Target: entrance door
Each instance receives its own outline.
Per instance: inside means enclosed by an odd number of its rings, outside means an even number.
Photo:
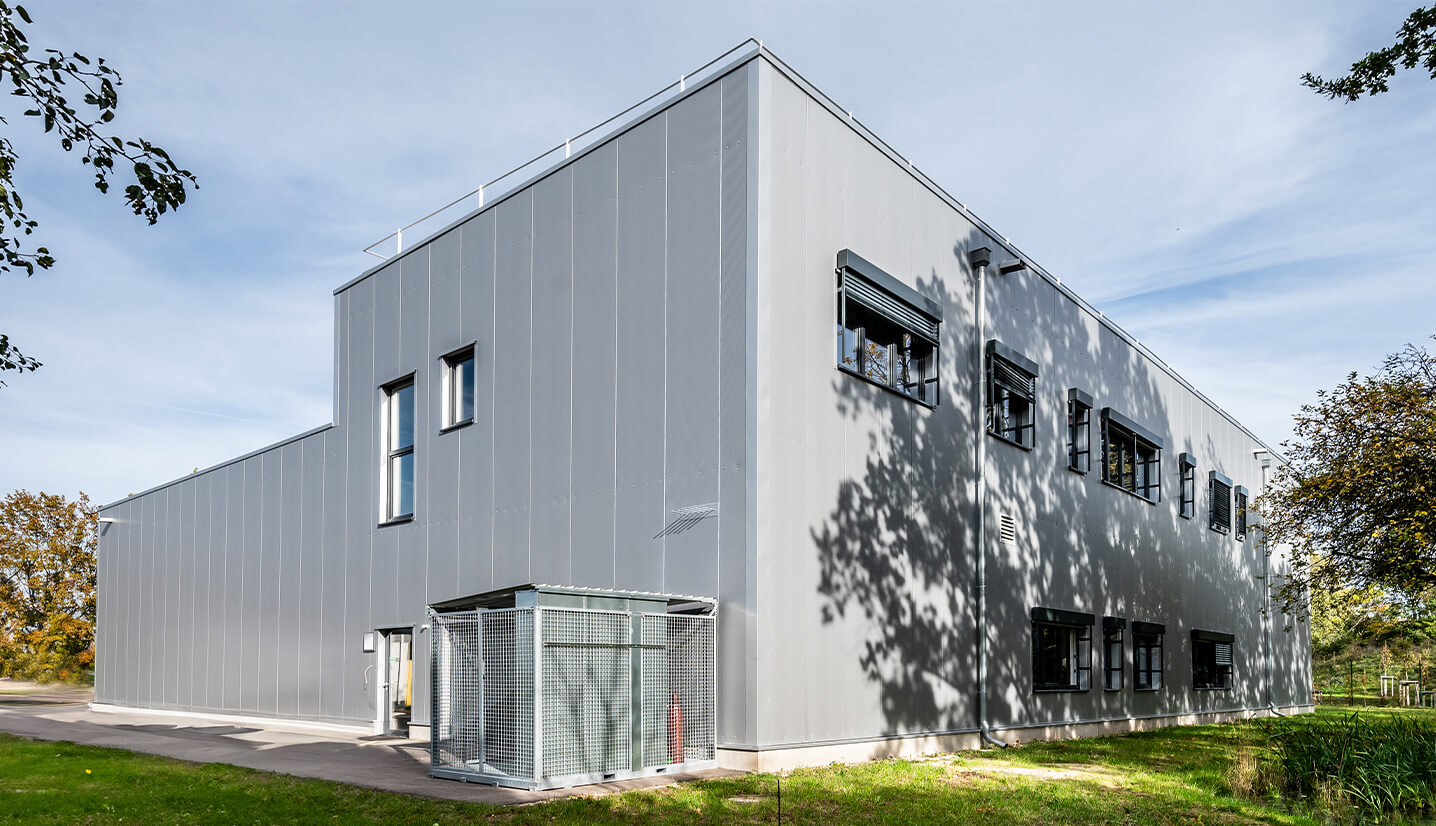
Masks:
[[[408,737],[412,703],[412,629],[380,631],[383,640],[381,652],[384,671],[380,697],[380,728],[384,734],[402,737]]]

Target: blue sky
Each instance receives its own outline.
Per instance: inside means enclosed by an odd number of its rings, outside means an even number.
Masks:
[[[757,37],[1045,267],[1144,342],[1205,393],[1271,443],[1288,437],[1292,412],[1351,371],[1370,371],[1384,355],[1436,332],[1436,249],[1435,84],[1415,72],[1399,77],[1390,94],[1343,107],[1299,86],[1302,71],[1338,74],[1363,53],[1388,42],[1412,3],[1248,2],[765,3],[32,3],[31,42],[105,57],[124,74],[118,129],[160,142],[202,185],[183,209],[150,228],[92,188],[87,173],[2,101],[21,159],[16,184],[59,264],[40,276],[0,275],[0,329],[46,365],[0,389],[0,492],[21,487],[112,500],[331,421],[332,289],[376,262],[360,250],[390,232],[633,103],[750,36]]]

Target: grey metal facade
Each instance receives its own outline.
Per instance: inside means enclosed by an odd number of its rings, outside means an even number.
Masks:
[[[97,702],[120,705],[366,724],[374,720],[374,688],[360,639],[374,629],[422,627],[428,604],[532,582],[718,597],[718,747],[749,750],[975,729],[973,382],[979,380],[968,250],[987,245],[1002,258],[1008,245],[760,47],[670,102],[336,291],[335,423],[109,506],[100,557]],[[1265,707],[1262,552],[1210,529],[1175,513],[1177,453],[1259,490],[1258,440],[1051,278],[1034,270],[990,279],[988,334],[1039,363],[1036,447],[988,446],[988,583],[993,725],[1020,726]],[[940,402],[930,409],[834,369],[834,255],[849,248],[941,307]],[[1032,693],[1029,610],[1035,606],[1166,623],[1166,688],[1158,692]],[[1066,397],[1075,386],[1164,438],[1163,501],[1155,505],[1064,467]],[[380,386],[412,373],[417,381],[415,519],[379,527]],[[473,424],[440,432],[442,356],[475,343],[478,408]],[[1195,627],[1235,635],[1235,688],[1193,692],[1186,631]],[[1310,704],[1309,645],[1304,629],[1285,634],[1275,621],[1276,705]],[[427,641],[416,635],[414,723],[429,723]],[[1015,541],[999,540],[1000,513],[1015,518]],[[711,504],[709,518],[689,519],[676,510]]]

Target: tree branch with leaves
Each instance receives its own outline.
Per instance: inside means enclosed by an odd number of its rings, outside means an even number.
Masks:
[[[64,152],[79,151],[81,163],[93,170],[95,189],[107,194],[118,169],[128,169],[134,179],[122,190],[127,207],[153,225],[162,215],[183,205],[189,188],[198,188],[194,174],[176,165],[166,150],[144,139],[122,137],[107,130],[119,106],[120,75],[101,58],[93,60],[77,52],[66,53],[52,48],[33,50],[23,28],[33,21],[24,7],[0,0],[0,86],[22,101],[23,116],[39,120],[45,133],[53,133]],[[22,270],[28,275],[53,266],[56,260],[47,246],[27,244],[39,224],[26,213],[23,200],[14,180],[19,158],[8,134],[0,134],[0,259],[0,273]],[[6,335],[0,334],[0,371],[35,371],[42,363],[20,352]],[[9,117],[0,113],[0,124],[9,129]],[[78,95],[79,105],[69,102]]]
[[[1366,57],[1352,64],[1350,73],[1330,81],[1310,72],[1303,75],[1303,85],[1331,99],[1341,99],[1348,103],[1358,100],[1361,96],[1383,93],[1389,91],[1389,82],[1399,69],[1413,69],[1419,66],[1428,72],[1431,79],[1436,80],[1436,5],[1414,10],[1397,32],[1397,40],[1393,45],[1368,53]]]

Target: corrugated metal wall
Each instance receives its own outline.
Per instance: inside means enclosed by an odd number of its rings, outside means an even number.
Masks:
[[[119,503],[105,512],[117,521],[102,541],[98,701],[117,704],[351,721],[373,720],[373,656],[360,650],[364,631],[422,625],[427,603],[528,582],[714,595],[722,599],[723,675],[720,739],[749,741],[753,690],[744,643],[754,637],[747,544],[749,184],[749,69],[741,66],[338,292],[336,299],[336,426]],[[416,374],[416,515],[412,523],[376,528],[380,385],[410,373]],[[476,341],[478,401],[474,424],[440,433],[441,356]],[[428,722],[427,637],[416,636],[414,721]],[[669,532],[678,508],[713,504],[716,515]]]

